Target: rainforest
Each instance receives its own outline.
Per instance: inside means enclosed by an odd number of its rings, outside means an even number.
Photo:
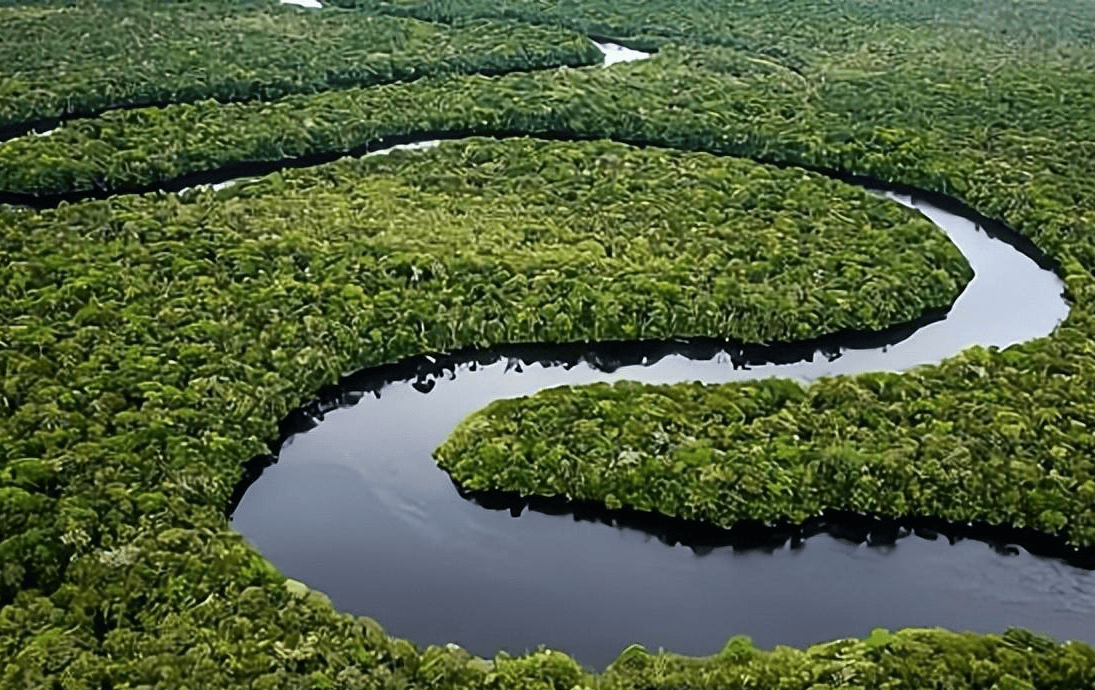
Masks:
[[[383,469],[410,478],[423,531],[446,519],[442,503],[478,516],[501,507],[515,526],[551,513],[592,533],[658,535],[635,553],[727,543],[764,569],[783,557],[755,546],[791,540],[811,554],[819,525],[844,544],[885,542],[906,559],[912,532],[992,543],[1000,573],[1037,561],[1068,580],[1041,585],[1072,607],[1090,600],[1095,533],[1095,238],[1095,6],[1085,0],[740,1],[596,0],[338,0],[283,5],[271,0],[4,0],[0,5],[0,688],[802,688],[1076,689],[1095,686],[1095,651],[1083,630],[1058,637],[1007,619],[993,629],[874,623],[824,639],[796,636],[793,606],[761,645],[748,624],[695,622],[712,654],[690,657],[659,641],[657,616],[602,621],[620,643],[601,664],[575,642],[546,646],[526,620],[527,643],[472,648],[457,632],[431,640],[400,631],[403,613],[427,618],[447,607],[445,597],[403,599],[350,605],[309,576],[300,581],[247,514],[268,491],[281,536],[342,495],[384,517],[383,476],[341,475],[296,509],[277,480],[304,493],[317,467],[291,454],[364,404],[409,399],[407,410],[346,447],[379,448],[374,436],[424,437],[431,480],[396,461]],[[1001,337],[966,332],[931,356],[840,369],[859,350],[942,340],[934,327],[989,308],[962,309],[976,289],[1014,329]],[[489,394],[428,435],[425,403],[480,368]],[[495,594],[457,622],[477,631],[504,619],[505,561],[477,585]],[[969,232],[1017,259],[994,274],[935,214],[935,207],[968,221]],[[443,592],[457,540],[423,546],[415,571]],[[371,587],[409,546],[400,539],[390,552],[370,551],[348,577]],[[712,375],[634,373],[687,360],[709,368]],[[580,627],[577,597],[549,607],[555,621]],[[382,521],[355,518],[342,527],[392,540]],[[617,376],[611,384],[560,377],[587,367]],[[506,388],[539,368],[548,373],[532,389]],[[645,59],[606,64],[606,50]],[[814,368],[799,376],[780,372],[795,361]],[[673,583],[653,576],[644,598]],[[639,572],[641,561],[618,561],[613,570]],[[775,364],[757,381],[737,374]],[[943,539],[941,563],[959,551]]]

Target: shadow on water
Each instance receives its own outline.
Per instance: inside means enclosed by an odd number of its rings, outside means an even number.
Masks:
[[[553,516],[569,516],[576,522],[587,522],[644,533],[666,545],[687,547],[701,557],[723,548],[769,552],[788,546],[800,547],[806,539],[822,534],[852,543],[875,547],[895,545],[898,540],[912,535],[931,540],[943,538],[953,545],[963,540],[975,540],[984,543],[1001,555],[1016,555],[1022,549],[1036,556],[1057,559],[1073,567],[1095,571],[1095,548],[1075,549],[1059,538],[1034,529],[1023,529],[984,522],[958,523],[933,517],[911,515],[890,517],[830,509],[802,523],[783,521],[772,524],[746,520],[725,529],[703,521],[674,518],[655,513],[627,508],[610,509],[598,502],[569,500],[562,497],[524,496],[516,492],[494,491],[467,491],[454,482],[453,487],[461,497],[485,509],[508,512],[512,518],[519,518],[526,510]]]

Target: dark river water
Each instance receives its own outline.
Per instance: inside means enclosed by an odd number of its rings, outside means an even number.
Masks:
[[[748,634],[760,645],[806,645],[842,637],[867,635],[873,627],[941,626],[949,629],[999,633],[1012,625],[1095,644],[1095,573],[1056,559],[1036,557],[1021,548],[970,540],[931,539],[903,531],[880,547],[823,534],[760,548],[740,545],[682,546],[655,527],[563,510],[491,509],[463,497],[430,455],[462,418],[496,398],[526,395],[550,386],[616,380],[721,382],[779,375],[804,380],[840,373],[901,369],[941,360],[972,344],[1006,346],[1048,334],[1068,312],[1059,278],[1008,243],[993,238],[975,222],[919,200],[915,206],[944,229],[969,260],[977,274],[948,314],[871,337],[842,336],[795,347],[745,350],[715,341],[609,348],[582,357],[584,346],[529,348],[444,360],[417,359],[421,366],[364,372],[345,381],[342,391],[283,445],[278,458],[245,492],[234,513],[232,525],[287,575],[329,595],[338,609],[376,618],[390,633],[423,644],[452,642],[487,658],[502,649],[515,654],[544,645],[565,651],[590,667],[603,668],[631,642],[699,656],[717,651],[732,634]],[[764,365],[764,359],[801,362]]]

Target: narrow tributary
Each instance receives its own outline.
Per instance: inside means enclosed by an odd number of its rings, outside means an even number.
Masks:
[[[1095,573],[1008,545],[906,534],[882,547],[825,534],[765,547],[672,545],[657,528],[554,510],[490,509],[463,497],[430,455],[461,419],[495,399],[529,394],[550,386],[628,379],[656,383],[698,380],[711,383],[779,376],[806,380],[841,373],[904,369],[941,360],[973,344],[1004,347],[1048,334],[1068,312],[1060,279],[1010,244],[992,237],[976,221],[927,202],[889,195],[918,209],[943,229],[971,263],[976,275],[945,317],[871,336],[838,336],[818,344],[746,349],[700,341],[640,346],[592,347],[581,357],[582,346],[513,349],[438,360],[423,357],[405,366],[360,373],[345,382],[340,394],[313,407],[315,428],[286,438],[275,464],[247,489],[234,513],[233,525],[284,573],[328,594],[339,609],[376,618],[391,633],[424,644],[453,642],[480,656],[550,645],[593,667],[603,667],[631,642],[695,655],[716,652],[730,635],[747,634],[760,645],[805,645],[848,636],[865,636],[874,627],[934,626],[991,633],[1016,625],[1064,638],[1095,642]]]

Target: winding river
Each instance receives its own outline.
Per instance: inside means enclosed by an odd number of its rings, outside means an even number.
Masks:
[[[898,371],[946,358],[972,345],[1004,347],[1049,334],[1067,313],[1061,280],[1005,229],[937,196],[905,197],[889,191],[892,200],[915,208],[942,228],[968,259],[976,275],[949,311],[874,334],[840,334],[807,343],[755,348],[711,340],[629,344],[521,346],[418,358],[352,375],[328,396],[283,422],[283,440],[276,465],[253,467],[234,498],[233,526],[288,576],[328,594],[339,609],[379,620],[390,633],[424,644],[452,642],[488,658],[500,649],[516,654],[543,644],[567,652],[590,667],[604,667],[632,642],[699,656],[717,651],[731,634],[748,634],[760,645],[807,645],[840,637],[865,636],[874,627],[934,626],[993,633],[1014,625],[1095,644],[1095,572],[1000,541],[943,538],[930,530],[899,525],[829,526],[810,535],[773,535],[747,541],[698,534],[670,521],[539,500],[530,507],[510,497],[462,496],[430,455],[461,419],[495,399],[529,394],[550,386],[628,379],[656,383],[698,380],[713,383],[779,376],[808,381],[822,376],[880,370]]]

